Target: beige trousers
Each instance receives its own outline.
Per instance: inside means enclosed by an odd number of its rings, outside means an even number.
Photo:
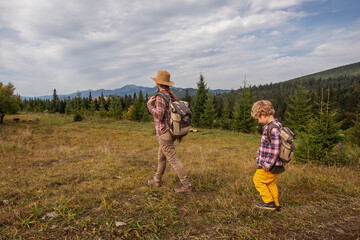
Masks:
[[[159,145],[158,158],[158,162],[157,171],[154,177],[155,182],[156,181],[161,181],[161,180],[166,168],[166,160],[168,160],[178,176],[182,185],[187,186],[191,186],[190,182],[189,181],[184,167],[180,161],[179,160],[175,150],[174,140],[169,132],[166,132],[158,137]]]

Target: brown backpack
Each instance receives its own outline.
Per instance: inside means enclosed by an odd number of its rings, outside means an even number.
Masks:
[[[279,128],[279,126],[275,124],[272,124],[268,126],[267,131],[267,136],[271,144],[271,139],[270,135],[271,131],[274,127],[278,128],[280,131],[281,144],[279,157],[282,162],[286,163],[290,162],[293,157],[295,148],[296,148],[293,142],[295,134],[287,127],[283,127]]]
[[[167,126],[170,130],[171,135],[177,139],[179,139],[187,135],[190,130],[191,126],[191,117],[192,113],[188,106],[188,103],[184,101],[180,101],[172,102],[167,96],[160,92],[156,94],[161,96],[166,100],[164,101],[168,102],[170,115],[170,126]]]

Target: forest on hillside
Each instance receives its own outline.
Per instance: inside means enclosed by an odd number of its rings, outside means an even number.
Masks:
[[[286,120],[286,113],[290,99],[294,96],[295,92],[301,85],[310,92],[308,96],[311,100],[310,103],[312,107],[312,112],[314,113],[318,110],[322,95],[322,90],[330,90],[329,99],[332,105],[331,108],[338,113],[337,116],[337,121],[342,122],[341,127],[343,129],[347,129],[353,125],[353,120],[355,120],[358,115],[360,108],[360,76],[353,76],[349,77],[345,76],[341,77],[324,79],[317,79],[313,78],[303,79],[274,84],[268,84],[255,87],[251,87],[254,95],[254,100],[265,99],[272,101],[277,112],[278,119]],[[326,93],[325,100],[327,101],[328,96]]]

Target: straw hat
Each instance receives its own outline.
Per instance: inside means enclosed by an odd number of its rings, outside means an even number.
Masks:
[[[166,85],[170,86],[174,84],[174,82],[170,81],[170,73],[166,71],[162,70],[159,70],[157,74],[156,78],[152,78],[157,84]]]

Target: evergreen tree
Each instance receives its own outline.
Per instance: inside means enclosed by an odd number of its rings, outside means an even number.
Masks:
[[[104,117],[103,118],[107,116],[107,112],[105,108],[105,100],[101,100],[101,99],[100,97],[99,112],[100,117]]]
[[[359,115],[356,120],[355,122],[354,120],[354,125],[349,130],[349,138],[350,142],[357,145],[358,146],[360,146],[360,124]]]
[[[138,98],[136,95],[136,93],[134,93],[133,98],[134,98],[133,107],[132,112],[131,110],[130,120],[135,121],[139,121],[141,120],[143,115],[142,110],[142,98],[141,100],[142,95],[142,91],[140,89],[139,96]]]
[[[216,117],[216,113],[213,99],[215,98],[209,94],[205,103],[204,110],[200,118],[200,125],[203,126],[210,128],[214,127]]]
[[[106,113],[106,105],[105,101],[106,103],[105,98],[103,92],[101,92],[101,95],[99,99],[99,108],[102,106],[105,110]]]
[[[192,98],[189,93],[188,89],[186,89],[185,92],[185,94],[183,98],[181,99],[184,101],[188,102],[189,104],[189,106],[191,106],[191,102]]]
[[[235,106],[235,109],[233,115],[234,117],[232,127],[234,130],[246,133],[249,133],[254,131],[256,124],[255,120],[252,118],[251,114],[252,104],[253,102],[251,89],[244,84],[244,87],[240,92],[239,98]]]
[[[225,98],[224,101],[223,106],[223,110],[222,115],[220,121],[221,129],[228,130],[230,130],[232,127],[232,122],[233,120],[231,118],[231,110],[229,104],[229,98]]]
[[[132,121],[142,121],[147,120],[146,118],[148,114],[142,91],[140,89],[139,94],[138,98],[134,93],[134,99],[133,108],[131,113],[131,117],[130,117]]]
[[[124,104],[123,109],[130,109],[128,108],[132,105],[133,101],[133,98],[132,100],[131,96],[125,95],[124,100]]]
[[[340,123],[336,121],[336,113],[330,109],[330,95],[328,94],[327,102],[323,101],[323,93],[320,104],[320,110],[317,116],[312,119],[309,127],[306,132],[300,133],[299,138],[299,143],[297,148],[295,152],[296,160],[303,162],[319,162],[331,164],[331,159],[326,157],[335,145],[341,140],[340,133]]]
[[[73,112],[72,102],[69,96],[66,102],[65,113],[65,114],[69,115],[74,113]]]
[[[360,116],[359,112],[360,106],[359,104],[357,108],[358,109],[356,114],[356,118],[357,119],[353,120],[353,126],[349,129],[348,130],[348,136],[350,143],[354,144],[358,146],[360,146]]]
[[[81,121],[83,118],[85,109],[84,108],[83,102],[81,97],[81,93],[79,92],[77,92],[76,97],[73,99],[72,104],[72,113],[75,115],[74,120],[77,121]]]
[[[95,98],[93,101],[92,99],[89,105],[89,112],[91,116],[95,115],[96,111],[97,111],[96,100]]]
[[[301,84],[299,89],[295,92],[295,96],[294,97],[290,99],[289,109],[287,113],[288,118],[287,116],[286,120],[288,124],[288,127],[296,134],[300,133],[301,132],[305,132],[308,126],[309,122],[311,118],[311,103],[310,105],[311,98],[307,98],[309,91],[305,89],[304,88],[302,84]]]
[[[109,116],[116,119],[121,119],[122,117],[122,108],[121,104],[120,99],[119,97],[113,97],[110,103],[109,108]]]
[[[194,98],[194,105],[192,109],[192,113],[193,113],[192,117],[192,121],[193,125],[197,126],[201,125],[200,120],[201,120],[201,116],[204,112],[205,108],[205,102],[207,101],[208,95],[209,90],[202,74],[200,74],[200,76],[199,80],[197,84],[197,92]]]
[[[52,107],[50,111],[51,112],[53,113],[58,112],[59,98],[57,94],[57,92],[55,88],[53,92]]]

